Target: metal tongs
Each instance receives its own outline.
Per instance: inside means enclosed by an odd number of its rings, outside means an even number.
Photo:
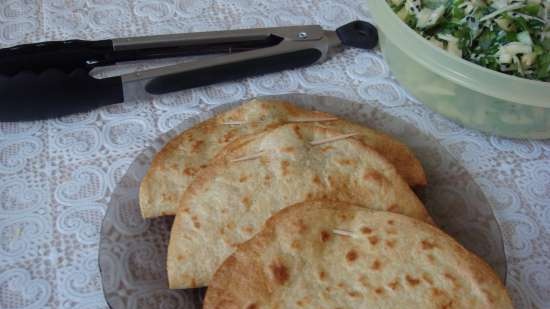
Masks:
[[[89,110],[106,105],[156,96],[175,91],[305,66],[324,61],[329,52],[342,45],[366,49],[375,47],[378,40],[376,28],[365,21],[355,21],[339,28],[335,31],[325,31],[319,25],[297,26],[149,36],[96,41],[70,40],[21,45],[0,50],[0,121],[17,121],[46,119]],[[104,78],[93,78],[89,73],[94,68],[134,60],[207,54],[224,53],[225,55],[117,76]]]

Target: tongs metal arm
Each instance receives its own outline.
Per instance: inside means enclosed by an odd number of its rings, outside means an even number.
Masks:
[[[210,84],[289,69],[307,65],[323,60],[326,56],[329,48],[337,45],[338,41],[334,32],[326,32],[319,26],[299,26],[290,27],[259,29],[243,31],[228,31],[220,36],[216,36],[211,33],[192,35],[184,35],[186,39],[174,37],[174,40],[180,39],[193,41],[198,45],[218,44],[220,39],[229,40],[236,42],[246,39],[258,39],[268,37],[278,38],[279,43],[273,46],[206,59],[132,73],[121,76],[124,90],[124,97],[128,99],[136,99]],[[155,46],[155,40],[146,39],[130,43],[134,46]]]
[[[135,50],[146,49],[178,47],[192,47],[198,50],[202,47],[208,46],[223,45],[228,46],[232,44],[238,46],[241,44],[250,44],[251,49],[255,43],[257,48],[265,46],[265,42],[269,42],[271,46],[275,45],[284,38],[289,38],[297,33],[304,32],[310,33],[310,39],[319,39],[324,34],[320,26],[290,26],[288,27],[279,27],[248,29],[241,29],[218,31],[200,32],[147,36],[126,38],[121,38],[113,39],[113,47],[115,51]]]

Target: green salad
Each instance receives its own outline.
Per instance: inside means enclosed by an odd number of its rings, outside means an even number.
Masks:
[[[550,82],[550,0],[387,0],[392,8],[402,20],[433,44],[449,52],[472,62],[497,71],[526,78]]]

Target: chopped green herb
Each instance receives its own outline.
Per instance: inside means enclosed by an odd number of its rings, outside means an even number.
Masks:
[[[550,82],[550,0],[387,0],[391,7],[405,23],[436,45],[454,54],[472,62],[497,71],[526,78]]]

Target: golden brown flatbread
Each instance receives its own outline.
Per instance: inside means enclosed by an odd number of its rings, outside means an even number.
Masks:
[[[288,122],[298,122],[302,123],[317,120],[316,124],[338,130],[344,133],[355,132],[360,134],[358,141],[373,148],[395,165],[398,171],[411,186],[426,185],[426,179],[422,167],[411,151],[403,144],[382,133],[336,118],[329,114],[302,109],[288,102],[252,100],[233,109],[210,119],[184,132],[172,140],[156,155],[148,172],[141,183],[139,201],[143,217],[148,218],[175,214],[178,206],[178,200],[183,191],[187,188],[197,172],[207,166],[209,161],[225,146],[239,137],[260,132]]]
[[[228,147],[204,169],[198,173],[180,200],[180,205],[172,229],[168,252],[168,275],[171,288],[184,288],[206,286],[218,266],[232,253],[236,245],[252,237],[272,214],[289,205],[309,199],[322,198],[350,202],[374,209],[392,211],[430,222],[430,217],[422,204],[393,166],[376,151],[362,143],[359,137],[310,124],[301,123],[284,125],[240,140]]]
[[[269,219],[261,231],[253,238],[237,247],[236,251],[219,268],[210,283],[203,308],[208,309],[336,308],[423,309],[486,309],[491,308],[512,309],[513,305],[504,287],[492,269],[482,260],[465,249],[449,236],[432,226],[408,217],[387,212],[374,211],[348,204],[326,201],[300,203],[282,210]]]

